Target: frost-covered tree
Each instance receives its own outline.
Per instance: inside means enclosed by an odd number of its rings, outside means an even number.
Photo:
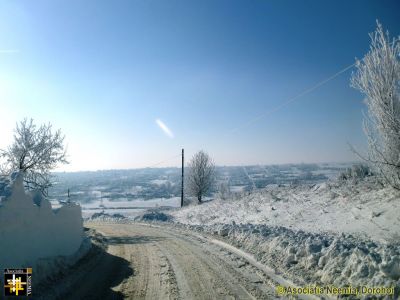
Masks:
[[[187,179],[187,187],[189,194],[196,197],[199,203],[201,203],[203,196],[209,192],[212,188],[215,182],[215,166],[211,158],[207,153],[203,151],[198,151],[192,158],[188,164],[189,169]]]
[[[365,95],[365,101],[367,108],[367,113],[364,118],[364,130],[368,140],[369,151],[368,156],[363,158],[372,164],[380,175],[385,183],[390,185],[396,189],[400,189],[400,43],[399,38],[395,38],[390,42],[389,33],[384,31],[381,24],[377,21],[377,28],[375,32],[370,34],[371,40],[371,45],[369,51],[362,60],[357,60],[356,65],[357,71],[352,76],[351,85]]]
[[[227,182],[223,182],[218,185],[218,198],[222,200],[226,200],[230,197],[231,193],[229,185]]]
[[[2,172],[8,174],[16,170],[24,173],[24,181],[26,189],[35,190],[39,190],[46,196],[47,190],[52,184],[50,171],[56,167],[61,163],[68,163],[66,156],[66,151],[64,145],[64,137],[59,129],[53,132],[51,124],[44,124],[38,127],[34,124],[32,119],[25,119],[16,126],[14,133],[14,143],[5,150],[1,150],[0,155],[3,162],[3,168]]]

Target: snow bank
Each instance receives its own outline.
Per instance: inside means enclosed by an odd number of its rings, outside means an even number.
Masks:
[[[346,235],[334,236],[335,235],[309,233],[302,231],[296,231],[282,227],[274,227],[265,225],[243,224],[216,224],[207,226],[191,225],[180,225],[175,225],[191,230],[198,231],[219,236],[233,245],[254,255],[258,261],[273,268],[277,274],[282,274],[299,285],[333,285],[342,287],[347,286],[394,287],[395,293],[394,299],[400,296],[400,244],[383,244]]]
[[[19,173],[12,174],[11,182],[6,186],[3,182],[0,188],[0,244],[0,269],[7,268],[14,268],[33,267],[34,274],[33,278],[34,280],[43,275],[35,272],[37,266],[41,265],[42,270],[48,270],[50,265],[56,265],[55,260],[60,260],[60,256],[73,258],[81,247],[86,248],[82,243],[84,236],[83,227],[83,223],[80,206],[73,203],[66,204],[54,212],[49,201],[43,198],[37,193],[26,193],[23,184],[23,176]],[[51,263],[51,258],[55,259]]]

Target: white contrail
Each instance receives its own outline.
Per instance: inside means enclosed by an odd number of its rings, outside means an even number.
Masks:
[[[168,137],[173,138],[174,138],[174,136],[172,132],[160,119],[156,119],[156,123],[160,128]]]

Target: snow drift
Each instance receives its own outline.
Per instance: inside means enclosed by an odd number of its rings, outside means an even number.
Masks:
[[[74,203],[69,203],[61,207],[57,210],[53,212],[50,202],[42,197],[39,193],[26,193],[23,184],[23,175],[20,173],[14,173],[11,177],[10,183],[0,182],[0,269],[7,268],[14,268],[33,267],[33,273],[36,267],[42,264],[47,260],[48,265],[50,260],[74,256],[81,247],[84,236],[82,215],[80,206]],[[33,279],[37,279],[39,275],[43,276],[44,274],[35,275],[34,272]]]

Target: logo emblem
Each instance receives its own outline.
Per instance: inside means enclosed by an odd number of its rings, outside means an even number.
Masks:
[[[26,268],[22,269],[4,269],[4,295],[7,296],[24,296],[24,297],[32,295],[32,286],[31,288],[32,280],[32,268]]]

